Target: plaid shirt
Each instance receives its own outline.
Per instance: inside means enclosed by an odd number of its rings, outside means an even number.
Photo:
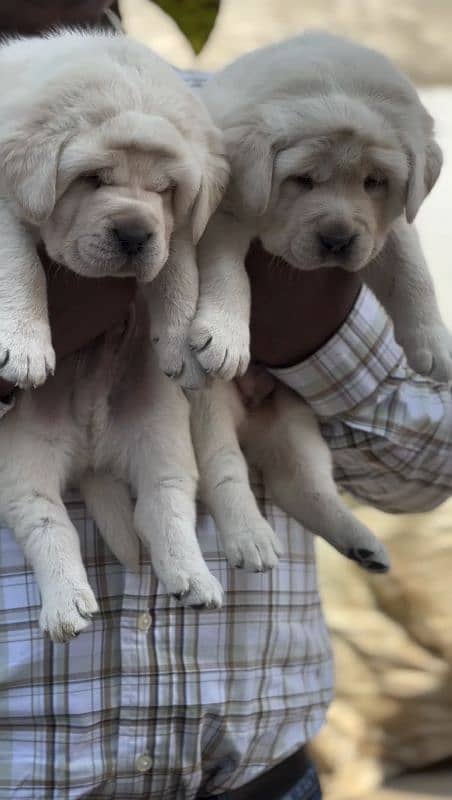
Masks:
[[[201,612],[179,607],[155,579],[145,553],[139,574],[124,571],[103,543],[77,495],[67,499],[72,518],[80,533],[83,555],[101,609],[92,626],[67,646],[53,644],[42,636],[38,627],[39,599],[36,584],[10,531],[0,531],[0,797],[24,800],[62,800],[81,797],[156,800],[189,800],[243,785],[312,738],[322,724],[332,695],[332,667],[329,643],[318,597],[312,536],[262,498],[263,510],[281,538],[285,551],[278,567],[269,575],[251,575],[230,569],[223,557],[213,522],[201,509],[199,515],[199,541],[209,566],[225,587],[225,607],[219,611]],[[363,289],[353,311],[338,333],[316,355],[297,367],[276,371],[279,377],[300,392],[322,418],[324,433],[333,448],[338,477],[346,488],[388,510],[427,509],[450,494],[452,470],[452,401],[450,391],[411,374],[385,314],[369,290]]]
[[[392,324],[383,309],[369,289],[364,286],[348,320],[335,336],[314,356],[299,366],[274,372],[278,377],[301,394],[319,417],[324,435],[333,452],[336,479],[344,489],[386,512],[418,512],[431,510],[452,494],[452,399],[450,387],[434,383],[413,373],[408,367],[403,351],[394,340]]]

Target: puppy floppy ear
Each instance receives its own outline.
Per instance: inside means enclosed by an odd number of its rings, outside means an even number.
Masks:
[[[219,204],[226,188],[229,176],[229,166],[223,151],[222,138],[217,130],[209,132],[208,141],[198,145],[192,145],[190,154],[175,171],[176,185],[174,206],[176,219],[183,223],[189,214],[194,242],[196,245],[203,233],[211,216]]]
[[[228,129],[225,134],[227,151],[231,166],[231,188],[234,199],[238,201],[246,213],[254,218],[263,215],[267,209],[271,194],[274,160],[276,153],[276,144],[272,136],[257,123],[237,125]]]
[[[17,203],[26,219],[36,225],[43,223],[52,213],[56,200],[56,189],[59,154],[68,133],[49,130],[44,123],[18,124],[7,128],[3,124],[0,128],[0,157],[1,171],[0,180],[7,192]]]
[[[409,223],[413,222],[421,205],[434,186],[440,174],[443,162],[443,155],[440,147],[434,139],[430,137],[423,152],[409,152],[410,167],[408,180],[406,200],[406,218]]]
[[[193,238],[195,245],[200,240],[210,218],[218,206],[225,192],[229,178],[229,164],[223,152],[223,142],[219,132],[214,131],[209,138],[209,149],[202,167],[201,181],[197,196],[193,205],[191,219]]]

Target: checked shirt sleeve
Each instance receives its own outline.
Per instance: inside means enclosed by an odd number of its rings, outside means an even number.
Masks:
[[[452,494],[452,395],[449,387],[434,383],[413,373],[409,368],[402,350],[395,341],[391,322],[379,302],[367,286],[363,288],[352,311],[338,332],[314,356],[291,368],[273,370],[274,375],[302,396],[318,416],[323,433],[333,453],[336,479],[347,490],[364,500],[388,512],[428,511]]]

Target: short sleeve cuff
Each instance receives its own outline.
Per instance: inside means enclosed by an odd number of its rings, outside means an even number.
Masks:
[[[333,337],[314,355],[297,365],[287,368],[270,370],[275,376],[302,396],[318,416],[326,418],[347,413],[370,397],[393,370],[404,363],[404,353],[395,340],[391,321],[382,306],[368,287],[364,285],[347,319]]]

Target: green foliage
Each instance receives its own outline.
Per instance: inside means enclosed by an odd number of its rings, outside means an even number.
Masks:
[[[154,0],[165,12],[173,18],[181,30],[191,43],[195,52],[199,53],[204,45],[213,27],[219,8],[220,0]]]

